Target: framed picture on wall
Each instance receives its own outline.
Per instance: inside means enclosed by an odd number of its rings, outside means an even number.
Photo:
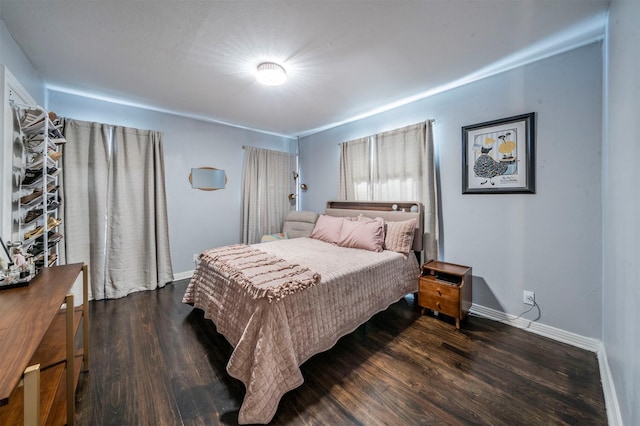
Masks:
[[[462,194],[488,194],[535,193],[535,112],[462,127]]]

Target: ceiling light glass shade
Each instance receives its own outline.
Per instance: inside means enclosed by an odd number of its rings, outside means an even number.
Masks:
[[[278,64],[270,62],[265,62],[258,65],[256,74],[258,82],[265,85],[275,86],[283,84],[286,80],[287,76],[284,68]]]

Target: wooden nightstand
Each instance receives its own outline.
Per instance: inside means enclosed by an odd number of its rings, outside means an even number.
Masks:
[[[472,302],[472,267],[437,261],[432,261],[422,266],[422,272],[419,281],[419,287],[418,302],[423,314],[426,308],[455,318],[456,328],[460,329],[460,320],[466,317]]]

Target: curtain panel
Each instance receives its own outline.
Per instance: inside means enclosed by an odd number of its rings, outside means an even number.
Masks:
[[[431,120],[397,129],[354,140],[340,144],[339,199],[350,200],[402,201],[418,201],[423,203],[425,211],[424,238],[425,259],[438,259],[437,230],[438,226],[434,146]]]
[[[92,298],[99,299],[119,298],[136,291],[156,289],[173,280],[169,243],[164,171],[162,132],[65,119],[64,130],[66,141],[63,159],[65,250],[67,263],[84,262],[89,265]]]
[[[288,153],[247,146],[244,150],[242,190],[242,243],[249,244],[260,242],[262,235],[271,234],[281,232],[282,225],[286,215],[291,209],[291,202],[288,198],[291,188],[291,180],[293,176],[295,155]]]
[[[368,200],[372,190],[371,179],[371,146],[370,137],[367,137],[340,144],[340,156],[339,199],[344,200]]]

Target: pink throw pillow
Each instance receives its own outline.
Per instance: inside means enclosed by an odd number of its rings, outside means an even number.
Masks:
[[[379,218],[354,221],[345,220],[341,229],[340,238],[337,243],[340,247],[358,248],[378,252],[383,251],[384,237],[384,223],[383,218]]]
[[[340,239],[340,234],[345,220],[341,217],[337,217],[329,216],[325,214],[321,214],[317,220],[313,231],[309,238],[317,239],[334,244]]]

